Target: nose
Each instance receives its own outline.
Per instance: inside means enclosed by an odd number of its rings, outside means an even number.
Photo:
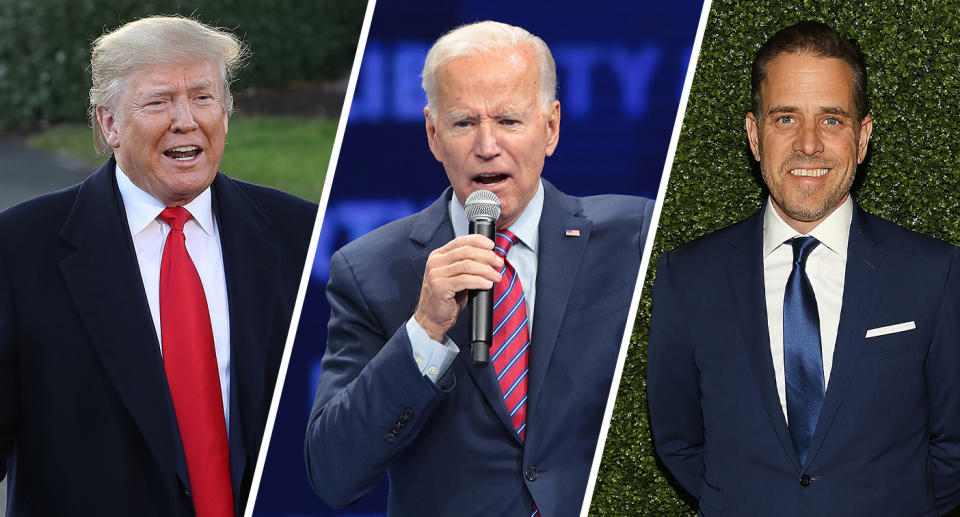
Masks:
[[[475,147],[474,151],[477,156],[481,158],[488,159],[495,157],[500,153],[498,138],[495,121],[484,121],[479,124],[477,129],[476,136]]]
[[[171,107],[172,111],[171,130],[176,133],[185,133],[196,129],[199,127],[193,115],[189,101],[186,99],[178,98],[173,102]]]
[[[816,120],[802,122],[798,129],[794,143],[794,151],[808,156],[812,156],[822,152],[824,150],[822,137],[819,126]]]

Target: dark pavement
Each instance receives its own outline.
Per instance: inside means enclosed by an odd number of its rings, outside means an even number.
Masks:
[[[79,183],[97,169],[97,167],[70,158],[58,156],[27,148],[25,145],[10,137],[0,135],[0,211],[21,201]]]

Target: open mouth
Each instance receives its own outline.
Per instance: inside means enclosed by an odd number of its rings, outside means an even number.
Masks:
[[[499,173],[483,173],[473,178],[474,182],[484,185],[494,185],[504,181],[510,177],[505,174]]]
[[[180,161],[188,161],[200,155],[204,151],[197,146],[181,146],[164,151],[163,154],[168,157]]]
[[[820,177],[828,173],[830,169],[828,168],[807,169],[805,168],[797,168],[789,170],[789,172],[791,175],[803,177]]]

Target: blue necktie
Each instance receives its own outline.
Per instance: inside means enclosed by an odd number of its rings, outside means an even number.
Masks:
[[[783,313],[784,363],[785,367],[787,412],[789,427],[793,442],[802,464],[806,464],[806,459],[823,401],[825,391],[820,338],[819,317],[815,295],[805,271],[806,260],[819,241],[812,237],[798,237],[789,241],[793,247],[793,267],[786,285]]]

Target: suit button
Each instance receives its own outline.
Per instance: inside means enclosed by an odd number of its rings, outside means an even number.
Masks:
[[[524,475],[527,480],[532,482],[537,480],[539,476],[539,472],[533,467],[528,467],[525,471]]]
[[[397,437],[397,434],[392,431],[391,431],[387,433],[386,432],[385,438],[388,442],[392,443],[396,441]]]
[[[805,488],[810,486],[812,484],[812,480],[810,476],[806,474],[805,474],[801,476],[800,481],[800,485]]]
[[[399,420],[404,423],[408,423],[413,417],[414,416],[414,412],[412,409],[408,408],[401,413],[400,418]]]

